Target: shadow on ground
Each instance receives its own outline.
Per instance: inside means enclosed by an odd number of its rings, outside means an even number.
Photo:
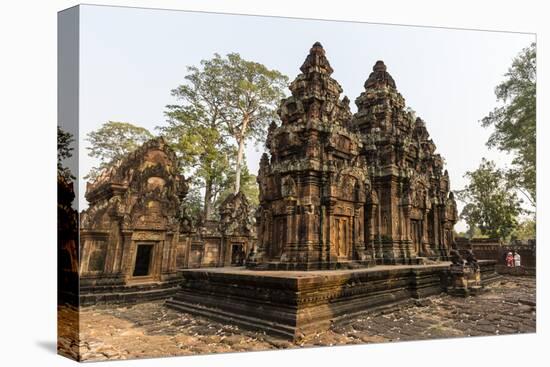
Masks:
[[[36,344],[37,345],[43,349],[51,353],[57,354],[57,343],[54,341],[37,341]]]

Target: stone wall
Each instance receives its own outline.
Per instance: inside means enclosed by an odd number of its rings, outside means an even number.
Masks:
[[[177,310],[229,323],[235,323],[245,327],[292,339],[299,339],[306,335],[320,332],[339,322],[343,322],[357,314],[369,311],[384,309],[411,300],[439,294],[447,290],[450,283],[449,262],[429,265],[389,266],[348,270],[332,270],[308,272],[290,271],[257,271],[238,268],[181,270],[183,281],[180,289],[174,297],[167,301],[166,305]],[[479,261],[482,284],[486,284],[498,278],[494,271],[494,261],[483,261]]]
[[[535,275],[536,271],[536,240],[514,241],[504,244],[497,239],[493,238],[475,238],[471,239],[463,238],[457,238],[457,246],[459,250],[464,250],[471,249],[474,253],[477,259],[491,260],[495,260],[497,264],[497,271],[502,274],[521,275]],[[508,252],[516,252],[520,254],[521,258],[521,268],[507,267],[505,259]]]
[[[192,268],[232,266],[243,266],[250,251],[256,239],[256,233],[249,202],[243,192],[236,194],[231,194],[220,204],[218,221],[210,220],[203,223],[194,230],[186,232],[180,234],[179,253],[177,269]]]

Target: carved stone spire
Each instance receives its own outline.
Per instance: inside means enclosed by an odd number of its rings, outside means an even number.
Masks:
[[[326,57],[324,48],[317,42],[311,48],[301,68],[301,72],[290,85],[291,96],[282,100],[278,111],[281,121],[280,125],[271,124],[265,144],[271,154],[262,156],[257,180],[259,185],[259,208],[257,213],[258,243],[253,263],[248,266],[272,269],[318,269],[335,268],[339,260],[356,258],[362,261],[368,261],[367,249],[364,245],[364,234],[361,230],[352,241],[350,236],[341,236],[338,243],[330,243],[333,230],[325,223],[335,223],[335,212],[326,206],[342,208],[345,213],[339,215],[347,218],[340,224],[342,233],[351,233],[354,228],[363,228],[365,194],[368,183],[366,162],[359,157],[362,146],[358,135],[350,130],[351,113],[347,96],[340,99],[342,88],[331,76],[333,70]]]
[[[303,123],[312,122],[330,123],[340,125],[346,125],[351,117],[349,106],[345,101],[340,101],[340,96],[342,89],[338,82],[331,77],[333,70],[325,54],[325,51],[320,43],[316,42],[311,48],[303,64],[300,69],[302,73],[298,75],[294,81],[289,86],[292,96],[282,101],[280,108],[278,112],[283,125],[290,123]]]
[[[379,60],[375,64],[372,71],[364,84],[365,91],[354,101],[359,109],[355,116],[353,125],[364,133],[368,133],[374,129],[384,131],[392,131],[397,120],[392,117],[395,111],[399,111],[405,113],[405,101],[396,88],[396,84],[392,76],[387,72],[387,68],[383,61]]]
[[[261,157],[259,165],[260,169],[261,172],[266,171],[269,167],[269,158],[268,154],[264,152]]]
[[[373,72],[369,76],[364,85],[365,89],[378,88],[388,86],[396,90],[396,85],[394,80],[391,75],[387,71],[386,66],[382,60],[378,60],[373,67]]]
[[[323,47],[320,42],[315,42],[311,48],[307,57],[300,69],[305,75],[312,72],[320,72],[327,75],[330,75],[334,72],[328,60],[325,55],[325,51]]]
[[[375,230],[375,235],[381,234],[392,239],[392,244],[381,251],[390,251],[385,256],[398,258],[404,254],[413,254],[413,256],[446,257],[452,241],[452,230],[457,218],[452,200],[446,200],[449,190],[449,176],[442,174],[444,163],[440,155],[435,153],[436,147],[429,135],[425,122],[406,107],[405,100],[398,91],[393,77],[389,74],[383,61],[377,61],[364,85],[365,90],[355,101],[359,111],[353,116],[352,127],[358,130],[365,141],[372,142],[364,148],[365,157],[369,164],[376,166],[378,170],[373,171],[373,179],[382,190],[378,192],[383,210],[396,216],[402,215],[406,217],[415,212],[416,218],[410,218],[410,226],[405,235],[407,242],[402,242],[403,234],[391,221]],[[383,196],[395,191],[400,192],[401,206],[397,206]]]
[[[414,131],[417,136],[421,141],[425,141],[429,138],[429,134],[427,130],[425,122],[419,117],[417,117],[415,121],[415,124]]]

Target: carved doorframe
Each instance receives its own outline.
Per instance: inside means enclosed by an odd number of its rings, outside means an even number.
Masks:
[[[157,281],[160,277],[161,263],[161,241],[147,240],[132,240],[132,255],[129,272],[127,275],[127,279],[129,283],[144,283]],[[138,250],[139,245],[152,245],[152,248],[150,257],[149,272],[147,275],[139,276],[134,276],[135,269]]]

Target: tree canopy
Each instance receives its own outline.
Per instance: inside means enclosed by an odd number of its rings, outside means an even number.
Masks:
[[[536,236],[536,220],[528,218],[521,221],[511,234],[511,239],[523,240],[532,239]]]
[[[225,58],[216,53],[212,59],[201,61],[200,67],[188,67],[188,74],[185,78],[185,83],[176,89],[172,93],[184,103],[179,106],[168,106],[172,112],[178,111],[202,118],[210,123],[210,127],[215,127],[219,129],[221,137],[234,139],[237,147],[237,153],[235,163],[235,192],[239,192],[245,142],[251,140],[257,143],[264,141],[268,125],[276,116],[276,112],[279,102],[284,96],[284,91],[289,79],[278,71],[269,69],[260,63],[245,60],[236,53],[230,53]]]
[[[525,48],[513,61],[511,66],[505,76],[505,80],[495,88],[495,94],[501,105],[495,108],[489,115],[482,119],[482,125],[486,127],[493,126],[494,130],[489,139],[487,145],[514,155],[511,168],[507,173],[507,177],[516,189],[520,190],[534,206],[536,201],[536,46],[533,42],[529,47]]]
[[[74,138],[72,134],[62,129],[58,124],[57,129],[57,175],[64,178],[69,181],[75,179],[68,167],[63,167],[63,160],[72,157],[73,153],[72,152],[74,148],[70,146],[74,142]]]
[[[242,188],[249,201],[256,202],[258,193],[254,176],[249,174],[246,168],[241,171],[244,160],[244,147],[247,140],[258,142],[264,141],[268,123],[275,117],[277,105],[282,97],[287,78],[277,71],[271,70],[259,63],[243,60],[236,52],[223,57],[216,53],[212,59],[201,61],[199,66],[189,66],[183,83],[171,92],[179,103],[166,106],[167,125],[157,127],[160,133],[169,141],[180,157],[186,173],[195,175],[194,183],[204,190],[204,197],[202,203],[203,219],[210,219],[215,213],[215,209],[232,188],[235,193]]]
[[[288,77],[275,70],[270,70],[261,64],[242,59],[238,54],[229,54],[226,59],[217,60],[222,66],[225,72],[222,84],[223,95],[227,107],[221,112],[229,134],[236,140],[238,146],[235,173],[235,181],[234,192],[237,193],[240,189],[242,160],[246,142],[251,139],[257,142],[265,141],[267,127],[272,120],[276,118],[276,111],[281,99],[285,96],[284,92],[288,82]]]
[[[502,240],[509,238],[518,225],[518,217],[523,211],[521,207],[522,202],[514,191],[510,190],[509,184],[503,171],[496,169],[495,163],[484,158],[481,164],[475,171],[467,172],[464,176],[470,181],[464,189],[457,192],[458,199],[462,201],[466,204],[463,209],[460,216],[466,221],[472,233],[479,227],[481,234],[498,238]]]
[[[71,157],[74,148],[70,145],[75,141],[73,135],[65,131],[57,125],[57,174],[62,177],[69,181],[75,178],[70,171],[68,167],[63,167],[63,160]]]
[[[85,179],[94,179],[100,171],[110,163],[121,158],[126,154],[136,149],[144,143],[154,137],[147,129],[125,122],[109,121],[103,124],[100,128],[87,134],[87,141],[91,144],[87,148],[89,157],[98,158],[99,162],[98,167],[93,167]]]
[[[240,189],[248,200],[252,210],[254,210],[258,207],[259,203],[259,188],[256,180],[258,176],[251,174],[246,164],[243,164],[241,175],[241,185]],[[228,195],[233,194],[234,184],[236,178],[235,176],[235,172],[232,172],[229,176],[225,190],[221,193],[218,200],[218,204],[222,202]]]
[[[210,219],[214,211],[216,202],[220,193],[226,189],[228,180],[228,173],[235,156],[235,149],[227,143],[217,126],[219,121],[204,118],[205,115],[198,113],[193,106],[169,106],[166,114],[169,118],[167,126],[157,128],[170,143],[180,159],[185,175],[193,175],[194,179],[191,183],[191,186],[204,189],[204,195],[201,206],[201,218],[205,220]]]

